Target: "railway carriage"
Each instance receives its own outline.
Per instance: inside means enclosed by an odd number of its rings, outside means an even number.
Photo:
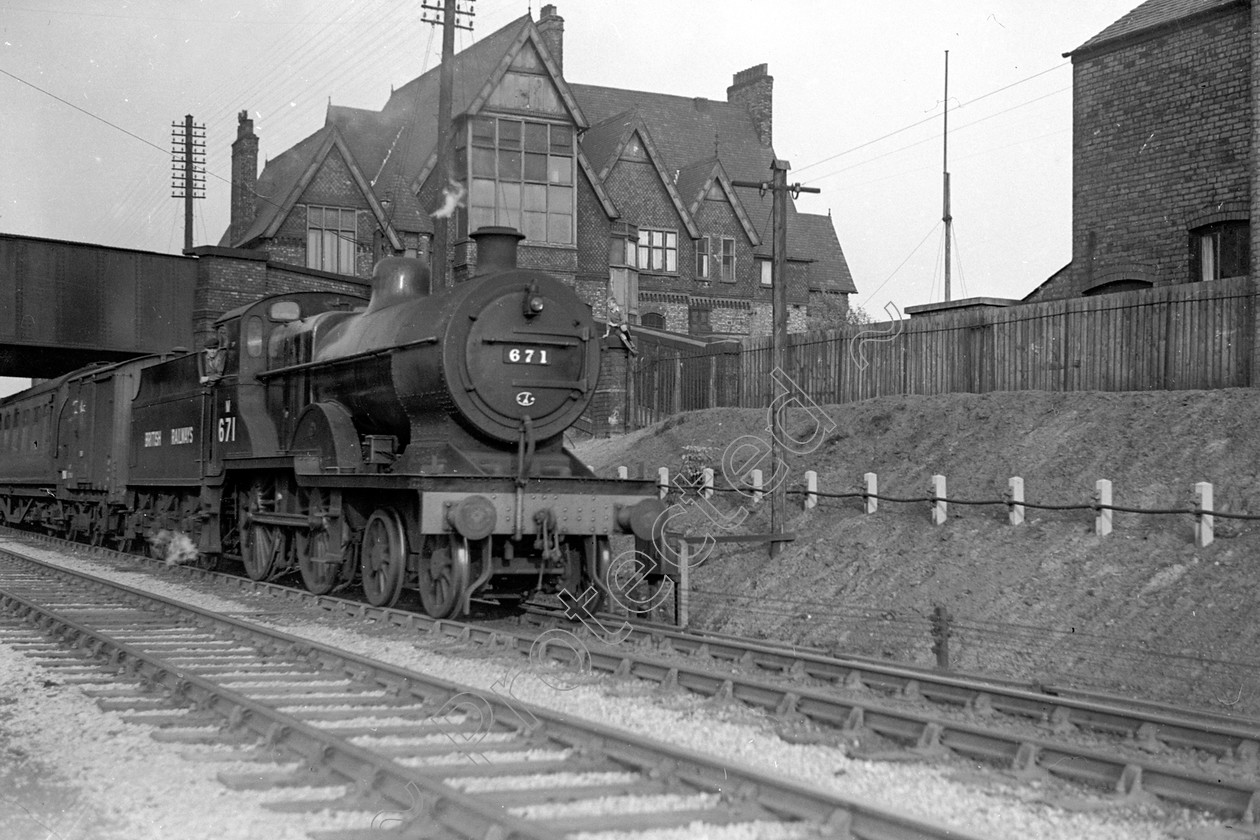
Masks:
[[[640,574],[657,579],[674,571],[669,558],[657,554],[651,535],[664,508],[651,481],[599,479],[563,446],[563,434],[581,415],[595,395],[602,343],[588,307],[557,277],[516,267],[517,231],[491,227],[477,233],[478,273],[451,289],[432,289],[427,267],[413,258],[387,258],[376,265],[370,298],[315,292],[272,295],[221,316],[206,350],[83,370],[0,401],[0,416],[44,416],[46,425],[21,440],[52,439],[52,445],[10,451],[0,437],[0,486],[7,522],[128,543],[166,531],[187,532],[205,557],[236,556],[257,580],[297,571],[310,590],[323,593],[358,579],[371,604],[393,604],[405,588],[416,589],[427,613],[444,617],[468,612],[473,598],[514,602],[540,590],[607,593],[612,537],[634,535]],[[81,507],[85,486],[102,505]]]

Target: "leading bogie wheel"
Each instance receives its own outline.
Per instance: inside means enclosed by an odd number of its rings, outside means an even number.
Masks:
[[[364,529],[360,554],[363,592],[369,603],[375,606],[392,606],[398,599],[401,593],[406,571],[406,536],[401,520],[392,510],[381,508],[372,514]]]

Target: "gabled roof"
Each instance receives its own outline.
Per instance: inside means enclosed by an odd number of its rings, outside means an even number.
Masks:
[[[434,68],[393,91],[381,111],[329,105],[325,127],[267,163],[258,182],[258,215],[240,244],[246,243],[277,229],[302,191],[294,187],[306,185],[333,146],[342,153],[395,247],[399,247],[396,229],[432,232],[432,220],[414,197],[436,164],[438,96],[441,67]],[[546,49],[546,45],[528,13],[456,54],[452,66],[452,116],[477,113],[497,86],[520,49],[529,43],[537,52],[578,130],[588,125],[583,112]],[[580,152],[578,158],[609,216],[616,216],[616,209]],[[388,210],[382,209],[382,200],[390,202]]]
[[[715,157],[707,160],[697,162],[679,170],[677,181],[677,190],[682,197],[690,214],[694,215],[715,184],[719,186],[727,197],[736,216],[753,246],[761,244],[760,237],[738,197],[732,184],[719,160]]]
[[[1138,39],[1154,36],[1171,28],[1182,26],[1196,18],[1213,14],[1229,7],[1248,5],[1249,0],[1147,0],[1074,50],[1063,55],[1077,58]]]
[[[817,214],[798,213],[790,217],[789,230],[793,243],[789,245],[789,252],[810,255],[813,259],[808,271],[808,286],[810,290],[822,290],[852,293],[857,291],[845,257],[837,237],[831,217]]]
[[[432,220],[420,205],[413,191],[409,187],[401,164],[413,142],[417,127],[413,120],[383,119],[380,112],[330,105],[326,123],[336,126],[357,161],[363,162],[363,172],[372,191],[386,209],[386,218],[395,229],[427,233],[433,232]]]
[[[571,87],[593,126],[583,138],[583,147],[592,159],[606,162],[594,164],[603,171],[610,156],[621,152],[612,139],[624,136],[616,127],[616,121],[641,120],[654,143],[656,161],[668,172],[690,171],[718,159],[729,188],[731,181],[769,181],[774,154],[773,149],[763,145],[750,116],[742,105],[720,101],[573,83]],[[753,240],[757,256],[770,257],[772,199],[755,188],[731,187],[728,193],[737,200],[732,202],[745,214],[747,228],[758,234]],[[808,238],[803,239],[789,214],[789,258],[813,259]]]
[[[227,243],[233,247],[244,247],[258,239],[274,237],[303,193],[335,148],[340,153],[353,179],[394,248],[401,249],[402,243],[351,151],[335,124],[328,124],[266,165],[257,185],[256,217],[250,227],[237,242]]]
[[[612,171],[629,142],[637,135],[641,141],[647,158],[654,168],[666,193],[687,230],[689,236],[694,239],[700,236],[699,230],[674,185],[674,180],[668,172],[646,123],[636,111],[632,110],[614,116],[601,126],[603,130],[594,138],[599,147],[601,162],[596,170],[597,182],[602,183]],[[585,135],[582,139],[583,152],[586,140]],[[592,168],[596,168],[596,164],[592,160]]]
[[[701,235],[692,218],[705,194],[716,182],[726,193],[758,256],[769,256],[772,200],[755,188],[733,186],[734,181],[768,181],[775,152],[762,144],[754,123],[742,104],[570,83],[563,78],[531,16],[527,13],[455,55],[452,65],[452,117],[476,114],[486,105],[526,44],[535,51],[579,135],[577,161],[609,218],[618,218],[618,210],[603,184],[630,139],[637,133],[689,236]],[[437,160],[437,121],[440,66],[393,90],[381,111],[329,106],[325,127],[267,163],[258,182],[258,215],[247,233],[237,246],[274,233],[332,150],[340,152],[378,220],[398,248],[397,230],[433,231],[430,217],[415,196],[432,174]],[[827,270],[848,291],[853,283],[829,218],[797,215],[789,201],[789,258],[811,262],[810,274]]]

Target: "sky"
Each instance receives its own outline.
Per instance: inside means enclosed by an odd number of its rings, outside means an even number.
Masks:
[[[798,198],[798,210],[831,215],[858,290],[850,301],[880,321],[904,307],[944,300],[942,188],[946,50],[948,54],[948,161],[953,219],[951,297],[1022,298],[1069,261],[1071,213],[1071,65],[1064,56],[1137,5],[1139,0],[949,0],[890,0],[884,4],[827,0],[554,0],[565,23],[564,76],[572,82],[724,100],[734,72],[765,62],[772,77],[775,154],[792,165],[787,180],[821,190]],[[276,155],[322,127],[327,104],[380,109],[391,91],[439,63],[441,30],[424,22],[421,0],[256,0],[248,4],[209,0],[0,0],[0,232],[177,254],[183,247],[183,200],[170,197],[171,126],[189,114],[206,127],[206,199],[195,202],[194,245],[217,244],[228,222],[231,145],[241,109],[253,116],[262,159]],[[457,50],[542,6],[537,0],[459,0],[474,10],[473,32],[459,32]]]

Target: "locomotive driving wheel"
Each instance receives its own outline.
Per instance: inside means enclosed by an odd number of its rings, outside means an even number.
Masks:
[[[285,537],[281,529],[261,524],[255,524],[249,528],[247,543],[243,555],[244,564],[248,575],[254,580],[263,580],[269,577],[285,553]]]
[[[297,529],[294,536],[296,553],[302,580],[307,589],[317,595],[326,594],[353,575],[352,554],[349,549],[349,528],[343,516],[324,516],[324,526],[311,529]],[[326,511],[320,489],[300,491],[303,513],[309,514],[313,511]]]
[[[367,522],[363,534],[361,552],[362,587],[366,598],[374,606],[392,606],[400,596],[405,576],[406,564],[406,538],[401,519],[391,510],[382,508],[374,512]]]
[[[337,519],[326,528],[313,531],[297,531],[295,537],[295,544],[301,576],[307,589],[317,595],[326,594],[334,589],[337,584],[352,574],[351,560],[347,547],[348,529],[343,519]],[[341,562],[330,562],[329,558],[336,555],[341,555]]]
[[[276,512],[278,492],[275,481],[264,476],[254,481],[242,502],[246,508],[245,515],[241,517],[241,558],[248,576],[254,580],[264,580],[270,576],[285,553],[285,536],[281,529],[263,524],[250,522],[253,514]]]
[[[427,536],[419,573],[419,590],[425,611],[431,616],[437,618],[450,618],[463,610],[463,596],[469,580],[469,555],[467,543],[463,538],[455,535]]]

